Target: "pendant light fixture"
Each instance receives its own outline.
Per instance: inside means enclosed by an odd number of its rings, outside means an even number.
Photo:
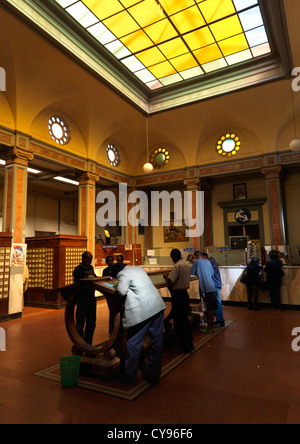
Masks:
[[[149,124],[148,117],[146,117],[146,137],[147,155],[147,162],[144,164],[143,169],[145,173],[151,173],[153,170],[153,166],[149,161]]]
[[[300,151],[300,139],[298,138],[297,137],[297,129],[295,111],[295,106],[294,102],[293,89],[291,88],[292,107],[293,113],[294,132],[295,138],[290,142],[289,147],[291,150],[295,152]]]

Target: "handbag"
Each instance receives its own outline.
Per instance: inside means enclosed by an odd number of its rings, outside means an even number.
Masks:
[[[243,272],[240,278],[240,282],[245,285],[247,284],[247,267]]]
[[[263,292],[269,290],[269,288],[268,281],[264,279],[262,279],[260,287],[262,291]]]

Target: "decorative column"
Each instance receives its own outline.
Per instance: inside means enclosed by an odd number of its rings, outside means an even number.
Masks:
[[[6,152],[6,160],[4,184],[3,219],[3,231],[12,233],[12,243],[25,243],[26,218],[27,200],[27,172],[28,162],[33,160],[34,156],[32,152],[18,146],[14,146]],[[8,315],[20,316],[23,309],[23,277],[24,267],[10,267],[10,278],[8,308]]]
[[[200,191],[199,186],[199,178],[194,178],[185,180],[184,179],[184,183],[187,187],[187,191],[192,191],[192,209],[188,208],[188,212],[192,214],[192,218],[196,220],[196,191]],[[202,251],[203,243],[203,236],[199,237],[192,237],[190,240],[190,247],[195,248],[193,249],[198,250]],[[192,229],[192,226],[188,228]]]
[[[132,224],[131,225],[127,219],[127,239],[126,237],[127,242],[126,243],[131,245],[132,244],[137,244],[137,239],[138,227],[135,226],[136,222],[136,217],[134,217],[132,221],[131,220]],[[128,196],[137,189],[133,188],[129,188],[127,194],[127,215],[129,214],[131,210],[135,205],[135,204],[128,202]]]
[[[78,178],[79,184],[78,214],[78,234],[87,237],[87,250],[91,252],[95,258],[95,234],[96,212],[96,184],[99,180],[99,176],[89,171],[82,173]]]
[[[3,232],[12,232],[12,243],[25,243],[27,197],[27,171],[28,161],[32,161],[34,157],[33,153],[16,146],[9,150],[6,156],[5,176],[4,185],[3,223]]]
[[[212,212],[212,186],[211,184],[207,182],[201,181],[200,189],[204,192],[204,228],[203,243],[203,247],[213,245],[213,235]]]
[[[267,187],[268,206],[269,212],[270,229],[271,239],[271,243],[277,250],[279,245],[286,245],[286,239],[283,207],[282,200],[281,183],[281,179],[282,167],[279,165],[274,165],[276,166],[262,168],[261,172],[265,175]]]
[[[145,249],[147,250],[151,250],[153,247],[152,235],[151,216],[151,192],[149,192],[147,193],[148,201],[148,216],[147,223],[145,229],[145,238],[146,240],[145,245]]]

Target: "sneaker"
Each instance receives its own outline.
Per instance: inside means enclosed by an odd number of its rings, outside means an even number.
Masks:
[[[153,386],[158,386],[159,384],[159,379],[157,380],[150,377],[147,377],[146,375],[145,379],[147,382]]]
[[[217,328],[222,327],[226,326],[225,325],[225,323],[215,322],[214,321],[213,327]]]

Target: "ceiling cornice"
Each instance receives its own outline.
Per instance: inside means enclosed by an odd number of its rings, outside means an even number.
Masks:
[[[175,86],[169,86],[160,91],[149,92],[147,88],[131,73],[124,67],[120,67],[106,49],[99,47],[91,36],[87,36],[79,24],[71,17],[64,13],[55,1],[35,0],[0,0],[0,4],[15,14],[37,32],[41,34],[66,54],[74,59],[81,65],[144,114],[153,114],[205,100],[269,82],[289,77],[293,66],[284,8],[283,0],[265,0],[260,3],[269,31],[273,49],[272,55],[261,59],[259,63],[247,62],[224,71],[220,77],[220,72],[212,73],[205,78],[196,79],[189,81],[179,88]]]

